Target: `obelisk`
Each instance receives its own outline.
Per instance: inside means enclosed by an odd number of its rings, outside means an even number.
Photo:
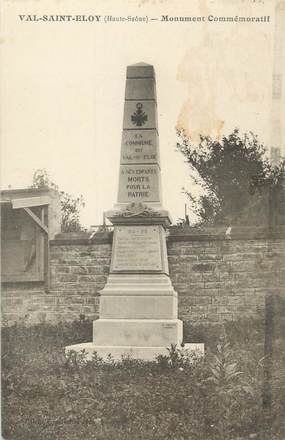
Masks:
[[[182,321],[177,319],[177,294],[173,288],[169,275],[166,242],[166,229],[170,224],[169,214],[162,206],[156,92],[155,75],[153,66],[143,63],[127,66],[127,71],[118,193],[117,203],[112,211],[107,212],[106,216],[114,226],[111,267],[107,282],[100,294],[100,306],[99,319],[94,321],[93,342],[66,347],[77,350],[84,349],[90,354],[95,351],[104,359],[109,353],[116,359],[120,359],[122,355],[129,355],[134,358],[152,361],[158,354],[167,354],[167,349],[171,344],[182,345]]]
[[[153,66],[141,63],[127,67],[127,72],[124,113],[121,153],[118,198],[118,204],[120,205],[132,202],[144,202],[151,206],[161,207],[162,199],[161,192],[160,169],[158,138],[157,117],[156,89],[154,69]]]

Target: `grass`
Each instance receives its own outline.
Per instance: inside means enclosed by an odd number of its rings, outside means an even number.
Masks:
[[[7,440],[87,440],[91,439],[118,440],[150,439],[193,440],[237,440],[254,439],[283,440],[285,436],[284,416],[285,408],[284,361],[284,341],[279,333],[275,341],[274,364],[271,385],[273,400],[270,408],[264,406],[264,330],[262,322],[247,320],[213,329],[204,327],[186,328],[185,332],[195,334],[195,342],[207,341],[207,353],[205,359],[192,363],[175,348],[169,351],[169,356],[158,358],[157,362],[147,363],[128,359],[116,364],[111,358],[106,363],[95,356],[91,362],[82,362],[82,356],[64,356],[63,348],[67,345],[92,340],[92,323],[82,318],[72,323],[61,323],[55,326],[44,323],[31,327],[21,324],[3,328],[2,333],[2,437]]]

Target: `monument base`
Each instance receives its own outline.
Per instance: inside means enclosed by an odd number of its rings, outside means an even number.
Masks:
[[[79,353],[85,352],[85,361],[92,360],[94,353],[105,361],[108,361],[108,354],[116,361],[121,361],[126,358],[148,361],[155,361],[158,355],[163,355],[165,356],[170,355],[166,347],[139,346],[99,346],[92,342],[73,345],[65,347],[66,354],[72,351]],[[194,343],[189,343],[182,346],[177,346],[177,348],[195,359],[196,358],[204,357],[204,344]]]
[[[93,341],[99,346],[133,346],[137,347],[141,346],[162,347],[160,346],[168,347],[172,344],[181,345],[183,337],[183,324],[181,320],[175,319],[100,319],[93,321]]]
[[[172,320],[177,319],[177,294],[173,288],[169,276],[162,274],[110,274],[104,288],[100,293],[100,319],[168,319]]]

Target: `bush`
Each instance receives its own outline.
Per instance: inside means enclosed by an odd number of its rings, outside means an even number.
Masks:
[[[3,436],[7,440],[44,440],[112,439],[116,440],[151,439],[183,439],[208,440],[261,438],[271,440],[280,440],[284,432],[283,416],[284,412],[285,392],[281,374],[273,375],[273,402],[270,417],[265,417],[262,405],[263,382],[262,337],[251,332],[249,342],[242,342],[240,335],[241,331],[245,332],[245,322],[241,322],[230,329],[226,327],[222,329],[204,359],[194,361],[174,346],[170,347],[168,356],[160,356],[156,362],[146,362],[125,358],[119,363],[110,357],[105,362],[95,354],[91,361],[87,361],[84,352],[79,354],[72,353],[66,357],[63,350],[65,345],[91,340],[92,323],[82,318],[74,323],[61,323],[55,326],[44,323],[29,328],[22,324],[3,329],[2,360]],[[284,368],[284,354],[275,358],[276,373]],[[255,326],[251,320],[248,326]],[[208,327],[207,334],[212,333]]]

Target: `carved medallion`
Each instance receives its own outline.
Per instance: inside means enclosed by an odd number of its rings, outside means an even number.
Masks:
[[[143,110],[143,104],[139,102],[136,105],[137,110],[135,111],[131,117],[132,123],[135,125],[140,127],[145,124],[148,119],[147,115],[146,114]]]

